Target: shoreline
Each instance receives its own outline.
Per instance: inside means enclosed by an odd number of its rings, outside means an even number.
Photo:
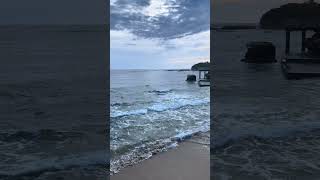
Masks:
[[[209,179],[210,177],[210,156],[210,132],[206,132],[204,133],[199,133],[194,135],[190,138],[186,139],[179,143],[177,147],[168,150],[155,155],[150,158],[133,165],[124,168],[117,173],[110,176],[110,180],[124,180],[129,178],[133,180],[137,179],[142,180],[147,180],[152,179],[156,180],[169,179],[173,179],[177,180],[182,179],[188,180],[189,179]]]

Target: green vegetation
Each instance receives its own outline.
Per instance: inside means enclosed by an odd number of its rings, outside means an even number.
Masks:
[[[192,66],[191,69],[192,71],[196,71],[200,68],[210,68],[210,62],[200,62],[202,63],[198,63]]]

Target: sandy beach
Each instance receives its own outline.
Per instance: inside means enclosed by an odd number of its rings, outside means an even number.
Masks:
[[[210,177],[210,160],[208,157],[210,156],[209,133],[203,133],[205,134],[196,135],[193,137],[180,143],[178,147],[169,150],[155,155],[149,159],[142,162],[138,164],[126,168],[122,170],[117,174],[111,176],[110,180],[129,180],[127,179],[136,180],[170,180],[168,179],[177,180],[208,180]]]

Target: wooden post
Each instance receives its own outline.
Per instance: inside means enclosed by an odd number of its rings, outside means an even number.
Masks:
[[[288,54],[289,54],[290,50],[290,31],[288,30],[286,30],[286,46],[285,53]]]
[[[301,49],[302,53],[304,53],[306,48],[305,46],[306,34],[306,30],[303,30],[302,33],[302,40],[301,38],[302,44]]]

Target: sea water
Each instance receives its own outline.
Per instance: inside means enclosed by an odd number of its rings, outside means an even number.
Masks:
[[[210,96],[209,87],[199,87],[196,82],[190,83],[185,81],[188,74],[197,74],[197,72],[187,71],[147,70],[111,70],[111,110],[110,115],[111,119],[110,128],[112,161],[111,159],[111,171],[116,172],[122,167],[148,158],[157,152],[162,151],[175,146],[177,141],[180,141],[189,136],[195,133],[209,130],[210,118]]]
[[[106,62],[102,61],[105,57],[106,34],[103,26],[2,26],[0,30],[0,130],[0,179],[23,179],[28,180],[39,179],[58,179],[62,177],[66,179],[78,179],[84,176],[93,179],[102,179],[106,177],[109,160],[105,144],[107,140],[105,124],[107,120],[106,101],[107,96],[106,81]]]
[[[214,58],[213,80],[214,84],[212,96],[214,100],[212,109],[211,144],[211,159],[213,163],[214,179],[256,179],[315,179],[319,175],[320,123],[320,79],[288,80],[283,76],[279,62],[283,56],[285,48],[285,31],[246,30],[236,31],[215,31],[211,32],[214,38],[213,46]],[[276,45],[278,63],[268,64],[248,64],[241,61],[246,52],[246,43],[252,41],[268,41]],[[300,44],[301,34],[294,33],[292,37],[292,51],[300,51]]]

